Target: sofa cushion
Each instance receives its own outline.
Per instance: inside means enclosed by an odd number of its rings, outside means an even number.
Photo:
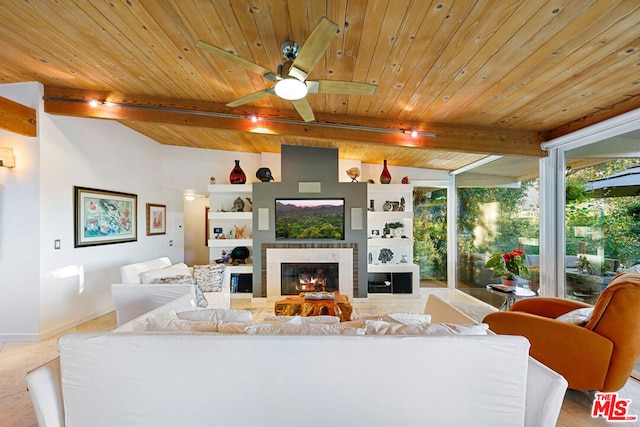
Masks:
[[[183,275],[191,275],[191,271],[187,265],[183,263],[178,263],[167,267],[151,270],[146,271],[141,274],[141,283],[146,284],[152,283],[153,280],[160,278],[176,276]]]
[[[225,271],[225,264],[208,264],[206,265],[193,265],[193,273],[196,283],[203,292],[221,292],[223,284]]]
[[[252,325],[252,322],[218,322],[218,332],[221,334],[232,334],[236,335],[241,334],[245,334],[245,328]]]
[[[145,331],[149,332],[153,331],[158,332],[174,332],[179,331],[202,332],[218,332],[218,322],[213,321],[193,321],[174,318],[151,318],[146,319]]]
[[[195,321],[205,321],[228,322],[252,322],[252,313],[247,310],[233,310],[229,309],[209,308],[211,309],[193,310],[187,310],[176,313],[176,316],[180,319]]]
[[[247,326],[244,330],[245,333],[251,335],[365,335],[364,321],[350,321],[337,324],[292,324],[288,323],[258,324]]]
[[[366,335],[403,335],[442,336],[465,335],[487,335],[488,325],[484,324],[465,325],[442,323],[427,323],[408,325],[392,322],[365,320]]]
[[[333,324],[340,323],[340,316],[320,315],[318,316],[268,316],[264,318],[265,322],[279,323],[298,324]]]
[[[162,257],[154,259],[135,263],[122,266],[120,269],[121,273],[121,283],[130,284],[140,284],[143,273],[150,270],[158,269],[170,266],[172,263],[168,257]]]

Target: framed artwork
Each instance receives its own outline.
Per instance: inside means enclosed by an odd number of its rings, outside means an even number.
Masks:
[[[74,218],[75,228],[74,232],[75,240],[74,248],[80,247],[137,241],[137,195],[89,188],[79,187],[74,186]]]
[[[163,205],[147,203],[146,206],[146,232],[147,236],[156,235],[162,235],[166,234],[166,205]]]

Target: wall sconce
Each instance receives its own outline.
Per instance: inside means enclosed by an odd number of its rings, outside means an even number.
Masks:
[[[11,168],[15,167],[15,157],[13,153],[13,148],[7,147],[0,147],[0,167],[4,167]]]

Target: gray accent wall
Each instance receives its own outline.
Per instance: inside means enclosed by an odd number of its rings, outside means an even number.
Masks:
[[[262,283],[264,279],[262,271],[265,258],[263,252],[263,244],[346,244],[354,247],[354,257],[358,257],[354,264],[354,297],[366,298],[367,291],[367,183],[338,182],[338,149],[282,145],[281,150],[281,182],[265,182],[253,183],[253,297],[266,297],[266,284]],[[341,241],[315,240],[275,240],[275,199],[280,198],[315,198],[345,198],[345,239]],[[260,208],[268,210],[268,229],[262,231],[259,222]],[[359,214],[363,217],[355,220],[363,225],[357,230],[352,230],[352,208],[360,208]]]

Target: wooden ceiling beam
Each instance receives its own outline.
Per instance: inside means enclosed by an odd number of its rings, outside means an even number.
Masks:
[[[542,157],[547,154],[539,148],[544,138],[542,134],[532,131],[516,129],[436,123],[421,123],[316,113],[316,122],[304,123],[294,110],[286,110],[245,106],[231,108],[219,103],[148,96],[52,87],[45,87],[45,112],[52,114],[126,121],[141,121],[190,126],[217,128],[242,132],[267,134],[321,140],[361,142],[480,154],[510,155],[532,157]],[[415,130],[421,133],[435,133],[435,137],[420,135],[414,137],[404,134],[402,130]],[[90,100],[97,100],[99,104],[95,108],[89,105]],[[254,115],[261,119],[254,124],[249,118]]]
[[[30,137],[37,137],[36,116],[36,110],[23,105],[8,99],[0,97],[0,128],[11,132],[16,133]]]

